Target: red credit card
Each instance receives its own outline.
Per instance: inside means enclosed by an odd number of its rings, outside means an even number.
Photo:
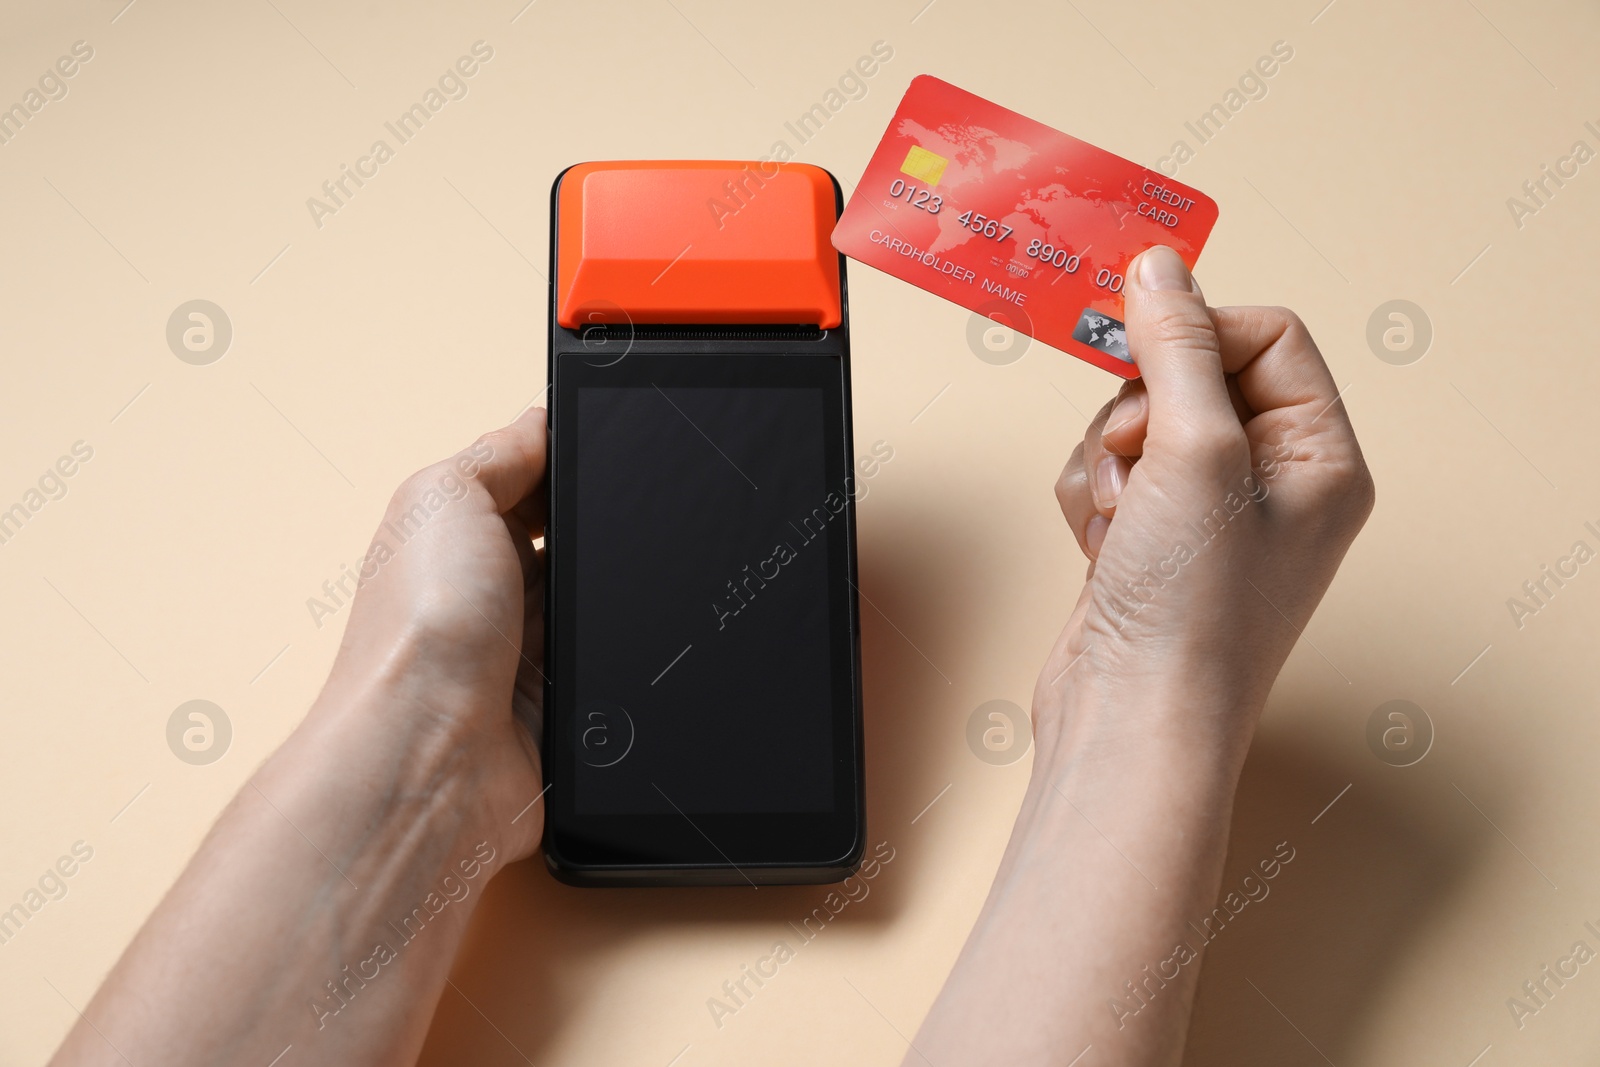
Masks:
[[[1126,267],[1138,253],[1159,243],[1171,246],[1191,269],[1218,216],[1217,203],[1194,189],[925,74],[914,79],[831,236],[838,251],[1128,379],[1139,376],[1128,352],[1121,293]]]

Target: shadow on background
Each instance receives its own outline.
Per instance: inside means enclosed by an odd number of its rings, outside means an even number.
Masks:
[[[426,1067],[471,1063],[478,1065],[540,1063],[556,1042],[578,999],[597,996],[607,967],[621,966],[630,942],[672,928],[688,931],[700,926],[719,938],[732,933],[763,947],[784,934],[786,923],[800,924],[835,886],[578,889],[554,881],[538,856],[508,868],[485,890],[452,973],[452,983],[442,994],[419,1064]],[[907,822],[938,789],[935,753],[947,740],[919,719],[948,688],[891,623],[917,617],[918,576],[928,564],[883,541],[869,540],[863,528],[859,545],[862,588],[861,617],[867,801],[867,857],[885,839],[897,850],[864,899],[846,906],[827,926],[866,929],[885,926],[901,911],[914,878],[930,876],[925,855],[902,846]]]
[[[1257,739],[1240,782],[1222,891],[1233,889],[1285,840],[1296,850],[1262,900],[1248,905],[1208,946],[1184,1062],[1192,1067],[1347,1064],[1364,1046],[1365,1028],[1407,959],[1495,844],[1492,829],[1454,794],[1443,752],[1409,768],[1390,768],[1363,750],[1327,752],[1293,721],[1347,721],[1354,709],[1331,704],[1278,711]],[[508,869],[486,890],[434,1019],[420,1063],[427,1067],[468,1062],[481,1065],[536,1063],[582,1039],[562,1032],[572,1018],[595,1018],[594,1000],[606,997],[606,976],[628,964],[631,944],[670,931],[763,943],[820,906],[827,886],[576,890],[553,881],[537,857]],[[922,618],[920,577],[937,565],[880,528],[861,540],[863,663],[866,727],[868,846],[888,839],[898,856],[864,901],[848,906],[830,925],[872,930],[894,922],[916,880],[938,877],[937,858],[914,846],[909,821],[946,783],[951,724],[929,718],[949,701],[947,683],[898,630]],[[924,648],[937,645],[912,625]]]
[[[1436,752],[1411,768],[1392,768],[1375,759],[1351,781],[1351,767],[1296,745],[1286,737],[1265,734],[1253,746],[1239,789],[1222,892],[1234,888],[1285,839],[1297,850],[1262,901],[1248,905],[1207,948],[1184,1064],[1188,1067],[1235,1067],[1239,1064],[1307,1065],[1346,1064],[1362,1048],[1364,1019],[1388,990],[1396,964],[1409,957],[1450,895],[1459,892],[1492,843],[1493,831],[1455,796]],[[1392,803],[1403,775],[1425,779],[1426,806],[1415,805],[1416,790],[1407,790],[1408,804]],[[1348,782],[1353,787],[1319,818],[1318,814]],[[1332,707],[1316,709],[1316,717],[1344,717]]]

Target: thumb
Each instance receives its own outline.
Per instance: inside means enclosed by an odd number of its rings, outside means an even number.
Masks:
[[[475,479],[489,491],[499,512],[505,513],[511,510],[543,480],[546,467],[546,414],[544,408],[534,407],[524,412],[508,426],[485,434],[468,451],[478,462]]]
[[[1151,433],[1199,429],[1220,416],[1235,419],[1224,376],[1219,339],[1200,288],[1179,255],[1169,247],[1157,245],[1140,254],[1127,269],[1124,293],[1130,351],[1149,392]]]

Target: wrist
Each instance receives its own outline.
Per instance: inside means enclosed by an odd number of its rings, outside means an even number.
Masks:
[[[1081,689],[1055,709],[1036,708],[1035,760],[999,878],[1029,877],[1051,858],[1081,850],[1087,833],[1097,841],[1114,842],[1127,869],[1113,868],[1136,892],[1145,884],[1164,886],[1196,862],[1195,850],[1220,834],[1224,841],[1249,736],[1195,724],[1214,718],[1214,711],[1157,691],[1091,693]]]
[[[1147,768],[1193,768],[1189,773],[1210,778],[1233,788],[1251,744],[1261,704],[1250,697],[1238,698],[1242,688],[1206,668],[1157,672],[1096,670],[1091,652],[1053,686],[1050,681],[1060,669],[1047,669],[1034,696],[1035,776],[1101,773],[1119,775]]]
[[[453,707],[446,689],[431,686],[397,659],[356,679],[337,667],[303,723],[260,771],[261,788],[274,799],[284,793],[306,810],[328,813],[363,844],[379,848],[411,847],[411,842],[426,841],[441,863],[487,851],[491,858],[482,861],[492,874],[517,854],[528,825],[541,826],[531,815],[515,824],[492,803],[492,781],[505,753],[497,761],[490,733],[476,727],[471,711]]]

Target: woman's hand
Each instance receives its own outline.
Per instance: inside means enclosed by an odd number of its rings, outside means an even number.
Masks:
[[[336,663],[309,716],[243,787],[117,965],[55,1057],[58,1065],[268,1063],[363,1065],[414,1063],[473,910],[493,873],[536,849],[542,827],[537,732],[543,570],[529,534],[544,527],[545,412],[535,408],[457,455],[412,475],[397,491],[365,557],[324,592],[340,606],[355,598]],[[152,1004],[183,1005],[185,1010],[152,1010]]]
[[[1126,315],[1131,350],[1142,374],[1099,413],[1058,481],[1057,498],[1091,566],[1082,593],[1036,685],[1033,774],[984,911],[904,1063],[1004,1064],[1074,1062],[1093,1049],[1091,1062],[1156,1067],[1179,1063],[1206,937],[1195,924],[1216,902],[1237,778],[1266,694],[1372,505],[1373,486],[1328,370],[1299,320],[1281,308],[1210,308],[1176,253],[1155,247],[1126,271]]]
[[[1331,375],[1302,322],[1285,308],[1207,307],[1198,285],[1174,251],[1157,246],[1131,264],[1125,289],[1129,334],[1143,378],[1128,382],[1098,414],[1062,474],[1055,491],[1067,520],[1090,564],[1088,578],[1061,640],[1040,677],[1035,703],[1042,745],[1056,729],[1072,688],[1183,694],[1187,705],[1218,712],[1160,726],[1193,733],[1210,748],[1220,741],[1240,760],[1271,684],[1373,504],[1373,485]]]
[[[505,844],[505,862],[527,857],[537,847],[542,831],[542,805],[523,811],[542,791],[537,742],[541,728],[543,640],[543,561],[532,540],[544,533],[545,505],[543,482],[546,465],[545,410],[533,407],[507,427],[486,434],[453,457],[417,471],[398,487],[356,575],[359,587],[341,648],[317,707],[343,709],[363,706],[362,694],[376,686],[403,705],[369,726],[386,733],[445,739],[461,749],[452,766],[469,778],[477,810]]]

